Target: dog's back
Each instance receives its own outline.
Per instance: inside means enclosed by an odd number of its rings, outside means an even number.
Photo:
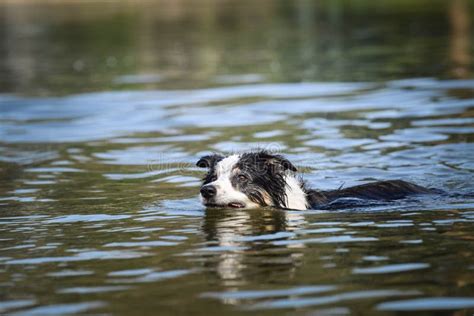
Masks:
[[[314,208],[325,206],[336,200],[344,198],[351,198],[370,201],[391,201],[405,198],[411,195],[437,193],[437,191],[401,180],[391,180],[387,181],[381,181],[370,183],[360,185],[343,189],[327,191],[319,191],[311,190],[307,191],[309,204]]]

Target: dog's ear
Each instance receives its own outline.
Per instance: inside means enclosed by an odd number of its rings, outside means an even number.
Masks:
[[[284,170],[290,170],[294,172],[298,171],[297,170],[297,168],[287,159],[281,156],[278,156],[278,160],[280,165],[281,165]]]
[[[271,154],[267,152],[262,152],[258,153],[258,159],[261,160],[265,161],[265,164],[270,165],[277,166],[285,171],[288,170],[295,172],[297,171],[297,169],[289,160],[282,156],[281,155]]]
[[[197,167],[204,168],[209,168],[219,161],[223,159],[224,158],[222,155],[214,154],[212,155],[207,155],[200,158],[196,164]]]
[[[289,160],[284,157],[280,155],[274,155],[274,156],[270,161],[271,163],[275,163],[279,165],[284,170],[290,170],[296,173],[297,169]]]

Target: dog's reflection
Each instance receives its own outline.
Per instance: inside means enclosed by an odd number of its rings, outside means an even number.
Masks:
[[[301,252],[288,246],[279,245],[278,241],[286,239],[293,236],[295,230],[306,224],[303,215],[297,212],[264,209],[256,210],[239,210],[207,209],[206,213],[203,228],[210,251],[214,254],[213,259],[207,261],[209,265],[214,266],[220,278],[228,285],[236,285],[245,281],[247,277],[254,275],[256,270],[268,269],[274,272],[293,274],[296,267],[301,258]]]

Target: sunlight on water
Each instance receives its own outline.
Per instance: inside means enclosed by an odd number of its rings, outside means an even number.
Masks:
[[[371,315],[394,315],[401,312],[471,315],[474,310],[474,255],[472,248],[474,225],[474,110],[474,81],[472,77],[472,26],[457,28],[458,16],[473,7],[466,1],[417,1],[350,2],[208,1],[204,3],[149,1],[111,5],[109,1],[24,1],[20,4],[0,1],[0,17],[6,29],[0,33],[0,250],[0,313],[13,315],[124,314],[232,314]],[[443,190],[444,194],[341,210],[335,202],[332,210],[204,210],[197,197],[202,171],[194,165],[201,155],[215,151],[232,152],[263,148],[285,154],[298,168],[309,186],[324,190],[387,179],[401,179]]]

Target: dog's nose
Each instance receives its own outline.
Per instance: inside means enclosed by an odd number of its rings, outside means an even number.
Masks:
[[[216,190],[215,186],[210,185],[206,185],[201,188],[200,192],[203,197],[207,199],[214,197],[216,194]]]

